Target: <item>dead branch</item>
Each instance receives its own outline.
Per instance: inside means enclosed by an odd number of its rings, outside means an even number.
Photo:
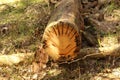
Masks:
[[[62,62],[58,64],[64,64],[65,63],[69,64],[75,62],[86,59],[87,58],[100,58],[108,56],[120,56],[120,44],[117,44],[109,47],[105,47],[93,48],[94,47],[90,48],[84,48],[80,50],[80,53],[78,57],[76,57],[78,58],[70,62]]]
[[[34,53],[16,53],[18,54],[5,55],[0,55],[0,65],[12,65],[17,64],[23,61],[24,61],[32,56],[33,56]]]
[[[120,56],[120,44],[117,44],[109,47],[105,47],[93,48],[87,48],[81,49],[80,54],[82,54],[86,56],[90,55],[92,55],[88,57],[98,58],[103,57],[110,55],[108,56]]]
[[[82,60],[86,59],[87,58],[100,58],[108,56],[120,56],[120,44],[117,44],[109,47],[105,47],[93,48],[94,47],[90,48],[84,48],[80,50],[80,54],[78,55],[77,59],[70,62],[62,62],[58,64],[68,63],[68,64]],[[24,61],[34,55],[34,53],[16,53],[18,54],[4,55],[0,55],[0,65],[12,65],[17,64],[23,61]]]

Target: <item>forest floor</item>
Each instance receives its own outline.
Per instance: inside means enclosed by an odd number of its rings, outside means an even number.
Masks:
[[[46,1],[42,0],[15,0],[16,2],[5,3],[7,2],[7,0],[4,4],[0,4],[0,55],[6,54],[6,55],[18,53],[24,53],[28,52],[31,53],[35,53],[36,49],[41,45],[41,41],[44,30],[50,18],[51,14],[54,9],[56,5],[56,3],[50,3]],[[51,80],[120,80],[120,57],[113,57],[107,56],[109,57],[94,59],[89,59],[81,60],[77,62],[69,64],[61,64],[59,65],[50,61],[48,63],[46,69],[42,71],[37,73],[33,73],[32,70],[32,64],[34,57],[32,57],[23,62],[21,62],[18,64],[10,66],[6,65],[4,65],[0,66],[0,80]],[[116,3],[110,3],[105,5],[103,5],[105,6],[98,11],[102,12],[103,11],[106,16],[105,17],[105,21],[112,22],[112,33],[115,33],[120,31],[120,7],[118,7]],[[115,36],[109,33],[109,34],[106,35],[110,37],[105,39],[107,40],[100,42],[99,41],[99,39],[97,39],[99,43],[100,44],[96,44],[100,46],[105,46],[114,45],[116,39],[110,38]],[[86,24],[85,24],[85,30],[89,32],[94,32],[90,29],[92,25]],[[83,40],[83,44],[82,48],[87,47],[95,47],[92,45],[87,44],[87,42]],[[120,44],[120,37],[119,35],[118,41]],[[101,31],[100,35],[104,35],[103,31],[102,33]],[[100,14],[96,14],[96,16],[98,15]],[[114,32],[114,28],[116,28],[115,30]],[[95,33],[90,33],[93,34]]]

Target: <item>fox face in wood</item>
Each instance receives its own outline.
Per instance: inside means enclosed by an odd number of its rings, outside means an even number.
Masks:
[[[47,27],[44,32],[43,39],[44,46],[42,47],[44,48],[46,53],[55,61],[69,61],[75,58],[79,52],[80,48],[81,38],[77,30],[71,25],[67,23],[66,23],[61,22],[51,27]]]

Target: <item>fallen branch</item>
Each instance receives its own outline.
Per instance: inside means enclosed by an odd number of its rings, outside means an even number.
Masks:
[[[120,44],[117,44],[109,47],[105,47],[93,48],[84,48],[80,50],[80,55],[79,53],[78,59],[68,62],[62,62],[58,64],[64,64],[65,63],[69,64],[75,62],[86,59],[87,58],[100,58],[108,56],[120,56]]]
[[[32,56],[33,56],[34,53],[16,53],[18,54],[5,55],[0,55],[0,65],[10,65],[17,64],[27,59]]]
[[[108,56],[120,56],[120,44],[117,44],[109,47],[105,47],[93,48],[84,48],[80,50],[80,54],[78,55],[78,59],[74,60],[70,62],[62,62],[58,64],[68,63],[68,64],[82,60],[86,59],[87,58],[100,58]],[[16,53],[18,54],[4,55],[0,55],[0,65],[10,65],[17,64],[21,62],[27,60],[25,59],[29,59],[32,55],[33,57],[34,53]]]
[[[94,54],[94,56],[93,55],[89,57],[95,57],[95,58],[100,57],[104,57],[109,55],[112,56],[120,56],[120,44],[117,44],[109,47],[105,47],[93,48],[87,48],[81,49],[80,54],[83,54],[87,56],[87,55]]]

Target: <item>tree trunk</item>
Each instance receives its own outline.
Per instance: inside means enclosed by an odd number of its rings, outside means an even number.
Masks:
[[[77,56],[77,52],[78,54],[80,49],[81,43],[81,35],[80,30],[83,30],[84,23],[82,18],[80,14],[81,4],[80,6],[80,1],[78,0],[62,0],[57,6],[55,10],[53,11],[52,16],[50,19],[48,24],[44,32],[43,37],[43,44],[44,42],[43,48],[44,48],[46,53],[55,61],[57,60],[58,61],[64,61],[73,59]]]

